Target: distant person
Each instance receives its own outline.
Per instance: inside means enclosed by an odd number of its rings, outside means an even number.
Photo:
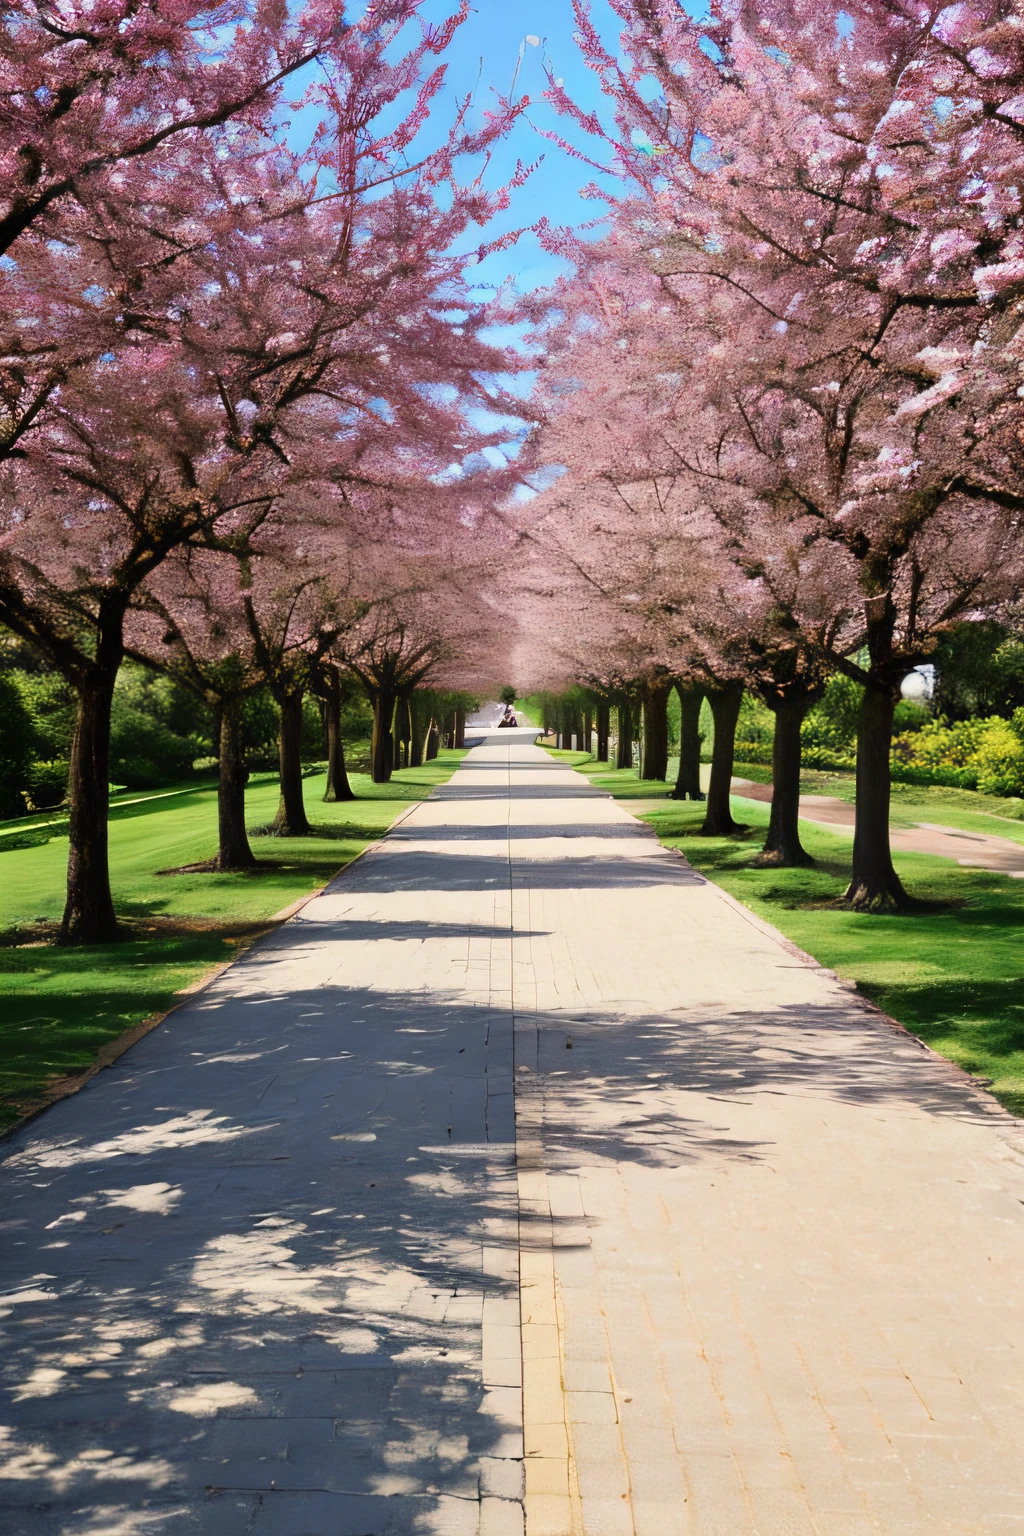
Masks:
[[[498,724],[498,728],[513,728],[518,726],[518,720],[510,704],[505,707],[504,714]]]

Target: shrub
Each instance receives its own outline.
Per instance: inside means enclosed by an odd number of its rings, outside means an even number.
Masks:
[[[902,733],[893,738],[893,769],[925,771],[931,776],[926,782],[973,787],[984,793],[999,795],[1018,795],[1024,792],[1024,725],[1017,727],[1017,715],[1024,717],[1024,711],[1018,711],[1011,722],[997,716],[949,723],[943,719],[934,720],[915,731]]]
[[[956,625],[941,641],[932,659],[937,667],[935,706],[943,716],[956,720],[997,715],[1007,718],[1024,703],[1024,640],[1007,633],[1004,627],[993,621],[972,620]]]
[[[16,683],[9,675],[0,673],[0,816],[9,817],[22,814],[25,809],[22,793],[32,752],[32,729],[31,718]]]
[[[841,752],[830,751],[825,747],[809,745],[805,741],[802,753],[802,767],[835,772],[852,772],[855,767],[855,757]],[[734,758],[737,762],[768,766],[772,764],[772,741],[744,741],[736,741]]]
[[[302,737],[300,751],[303,765],[314,763],[324,758],[326,750],[325,731],[320,706],[315,696],[308,691],[303,697]]]
[[[765,704],[754,694],[748,691],[743,695],[737,726],[737,739],[745,742],[767,744],[770,752],[774,729],[774,716]],[[756,761],[749,757],[747,761]]]
[[[898,734],[919,730],[931,723],[933,719],[932,711],[928,706],[914,699],[901,699],[895,707],[893,725],[894,733]]]
[[[277,768],[279,759],[278,748],[278,738],[280,713],[267,687],[260,687],[244,697],[242,708],[242,739],[247,765],[251,770],[272,770]]]
[[[1018,708],[1010,721],[998,716],[954,722],[932,719],[920,707],[904,701],[897,721],[905,727],[894,736],[892,748],[892,775],[894,782],[968,789],[1003,797],[1024,795],[1024,707]],[[815,738],[821,734],[816,728],[804,734],[803,763],[805,768],[843,772],[852,772],[856,765],[854,742],[845,752]],[[771,741],[741,739],[736,742],[736,761],[760,765],[771,765]]]
[[[191,776],[193,761],[203,746],[196,738],[178,736],[160,721],[136,709],[122,706],[115,708],[111,734],[110,773],[111,780],[132,789],[150,788]]]
[[[40,670],[35,672],[19,671],[12,675],[31,721],[31,754],[34,759],[44,762],[70,757],[75,725],[76,705],[74,690],[60,673]]]
[[[844,758],[852,758],[863,694],[863,686],[847,676],[836,673],[829,678],[823,697],[808,713],[802,725],[801,733],[805,748],[812,748]]]
[[[209,712],[170,679],[130,663],[122,668],[114,693],[111,724],[110,778],[132,789],[146,789],[191,776],[193,761],[210,748],[206,727]]]
[[[27,793],[33,810],[48,810],[60,806],[66,798],[70,765],[66,757],[48,760],[36,760],[29,765],[25,778]]]
[[[1024,742],[1009,722],[1001,721],[998,725],[986,732],[980,743],[976,756],[979,792],[1002,796],[1024,794]]]

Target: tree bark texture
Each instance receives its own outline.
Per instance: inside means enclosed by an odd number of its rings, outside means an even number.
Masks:
[[[465,749],[465,730],[466,716],[465,711],[460,709],[455,712],[455,735],[454,746],[459,749]]]
[[[408,692],[402,690],[396,700],[394,722],[395,768],[403,768],[409,766],[409,749],[411,738],[410,706]]]
[[[592,732],[592,715],[589,708],[584,711],[583,718],[583,750],[589,755],[591,750]]]
[[[410,767],[420,767],[424,760],[424,749],[428,726],[424,704],[414,691],[409,701],[410,719]]]
[[[218,711],[218,845],[217,868],[222,871],[254,868],[256,860],[248,841],[245,816],[246,767],[242,738],[242,698],[235,694],[222,699]]]
[[[640,777],[646,780],[666,780],[668,764],[668,729],[667,706],[668,696],[672,686],[670,681],[666,680],[648,685],[644,690],[643,703],[643,751]]]
[[[710,780],[703,831],[706,835],[730,835],[739,829],[732,816],[730,796],[733,770],[736,728],[744,690],[742,682],[733,682],[722,687],[710,689],[707,694],[714,721],[714,737]]]
[[[701,706],[706,690],[698,684],[676,683],[681,709],[680,746],[679,765],[676,784],[670,798],[682,800],[704,800],[700,782],[700,744],[699,723]]]
[[[896,873],[892,862],[889,831],[890,791],[890,758],[893,715],[898,696],[898,687],[878,683],[865,688],[858,726],[856,777],[856,816],[851,880],[843,901],[857,910],[881,912],[898,910],[909,906],[910,900]]]
[[[341,686],[335,670],[331,668],[332,678],[326,680],[323,697],[328,756],[327,779],[323,799],[328,803],[350,801],[356,798],[347,776],[341,725]]]
[[[596,751],[597,760],[606,763],[609,759],[610,707],[606,704],[598,704],[596,711],[596,732],[597,736]]]
[[[393,770],[393,741],[391,727],[394,714],[395,696],[393,691],[386,689],[376,689],[372,697],[373,715],[371,746],[371,776],[374,783],[389,783]]]
[[[279,701],[281,713],[279,740],[279,762],[280,800],[273,827],[274,834],[288,836],[309,836],[312,831],[304,807],[301,753],[301,744],[303,717],[303,692],[297,690],[284,693]]]
[[[99,944],[113,942],[120,936],[109,881],[108,823],[111,704],[121,653],[119,640],[104,647],[102,634],[99,648],[109,653],[91,667],[87,678],[77,684],[76,723],[71,756],[69,786],[70,814],[66,903],[59,938],[61,944]]]
[[[617,717],[618,733],[616,755],[616,769],[632,768],[633,726],[632,709],[628,702],[620,702],[617,706]]]
[[[799,801],[802,751],[801,724],[814,698],[801,692],[778,699],[765,697],[774,714],[772,772],[773,792],[767,837],[758,862],[778,867],[807,867],[815,862],[802,846],[799,831]]]

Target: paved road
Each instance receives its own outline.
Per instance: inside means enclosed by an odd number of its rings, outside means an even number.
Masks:
[[[4,1530],[15,1536],[420,1536],[522,1536],[524,1458],[527,1536],[957,1536],[1024,1529],[1024,1300],[1024,1152],[1018,1123],[667,851],[624,810],[513,732],[502,732],[327,891],[84,1090],[18,1135],[1,1172],[5,1245]]]

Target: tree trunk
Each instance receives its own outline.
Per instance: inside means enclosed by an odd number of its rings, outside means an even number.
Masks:
[[[395,696],[390,689],[377,689],[373,695],[373,720],[371,746],[371,776],[374,783],[389,782],[393,769],[393,749],[391,727],[394,712]]]
[[[596,708],[596,720],[597,746],[596,757],[599,762],[608,762],[609,758],[610,710],[609,705],[601,703]]]
[[[220,701],[218,735],[219,780],[218,785],[218,845],[217,868],[222,871],[253,868],[257,864],[247,837],[245,814],[246,767],[242,742],[242,701],[239,695],[230,695]]]
[[[592,716],[589,708],[584,711],[583,718],[583,750],[589,755],[591,750],[592,728]]]
[[[66,903],[59,938],[61,944],[102,944],[118,940],[119,931],[110,888],[108,840],[109,771],[111,702],[121,656],[119,644],[108,646],[112,654],[90,669],[88,680],[78,684],[76,722],[71,758],[69,787],[70,815]]]
[[[273,827],[274,834],[288,836],[307,836],[313,833],[304,809],[301,755],[301,743],[303,716],[302,691],[288,691],[279,700],[281,714],[279,749],[280,800]]]
[[[782,867],[807,867],[815,862],[802,846],[799,833],[799,800],[802,750],[801,725],[813,699],[802,691],[777,700],[766,695],[766,701],[774,713],[772,771],[773,793],[767,838],[758,863]]]
[[[326,681],[323,699],[328,753],[327,782],[322,800],[329,803],[350,801],[356,798],[347,776],[341,726],[341,688],[335,672],[333,679]]]
[[[455,716],[455,735],[454,746],[458,749],[465,749],[465,724],[466,718],[465,711],[461,709],[456,711]]]
[[[736,682],[723,687],[709,690],[708,697],[714,721],[714,738],[710,780],[703,831],[707,835],[731,835],[740,829],[732,817],[730,795],[734,761],[735,733],[744,690],[742,683]]]
[[[419,700],[414,692],[409,701],[410,721],[410,766],[415,768],[421,766],[424,760],[425,730],[425,724],[423,704]]]
[[[667,702],[672,682],[664,681],[645,687],[643,702],[643,756],[640,777],[646,780],[666,780],[668,759],[668,733]]]
[[[679,768],[675,787],[670,797],[681,800],[689,799],[699,801],[705,798],[700,785],[700,743],[699,724],[701,705],[706,691],[699,685],[688,685],[677,682],[676,687],[681,707],[680,746]]]
[[[409,744],[411,735],[408,694],[403,690],[396,699],[394,724],[395,758],[395,767],[402,768],[409,766]]]
[[[856,780],[856,817],[851,881],[843,901],[854,909],[877,912],[893,911],[909,907],[910,900],[893,867],[889,833],[890,787],[890,758],[893,716],[899,689],[881,684],[869,685],[865,688],[858,726]]]
[[[632,768],[633,723],[631,705],[627,702],[620,702],[617,706],[617,714],[618,734],[616,756],[616,769]]]

